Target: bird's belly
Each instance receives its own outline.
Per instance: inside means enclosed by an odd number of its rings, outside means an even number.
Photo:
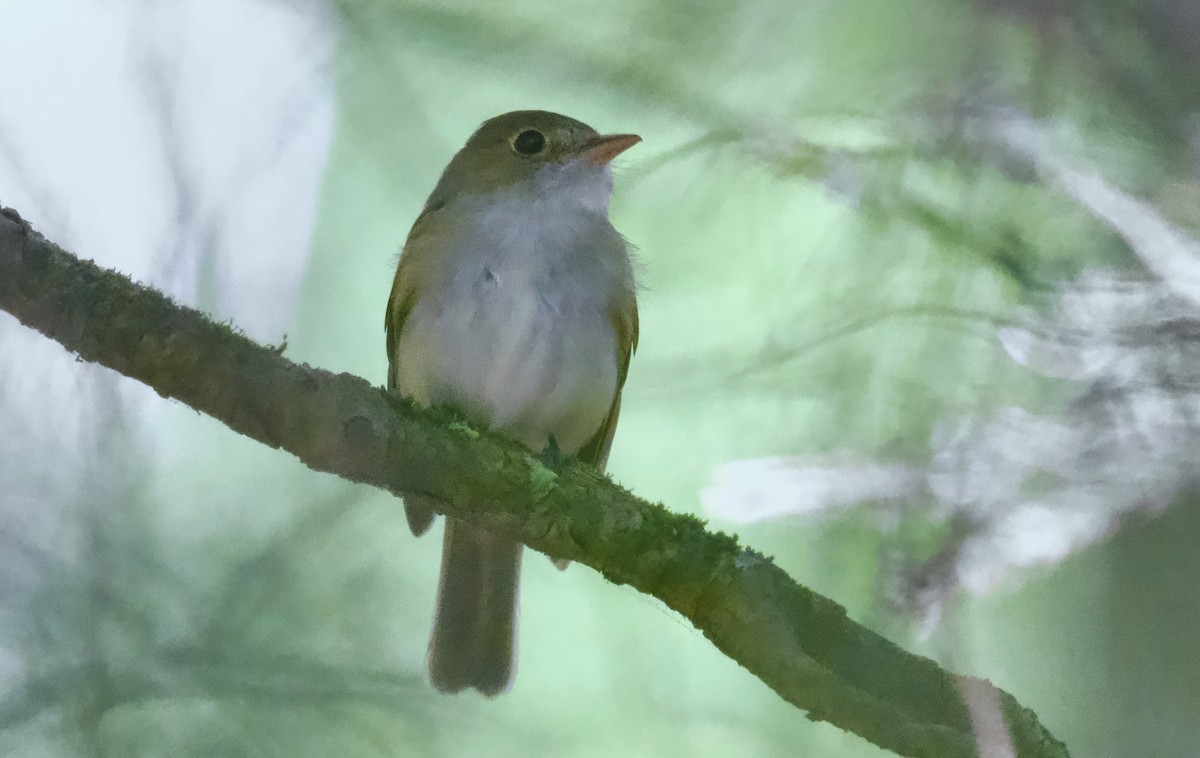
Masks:
[[[486,293],[472,292],[438,302],[418,301],[408,317],[399,343],[397,377],[400,391],[423,404],[452,403],[487,424],[504,430],[536,451],[545,447],[552,434],[558,447],[569,454],[578,451],[598,430],[609,412],[617,387],[617,346],[611,322],[602,308],[557,308],[534,288],[515,286],[506,291],[497,288]]]

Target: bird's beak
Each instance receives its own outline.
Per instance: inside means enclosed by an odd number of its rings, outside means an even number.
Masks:
[[[631,134],[601,135],[590,141],[580,150],[579,155],[599,166],[606,165],[617,156],[642,140],[640,136]]]

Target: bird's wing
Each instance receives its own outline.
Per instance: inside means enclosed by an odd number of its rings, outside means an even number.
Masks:
[[[613,401],[607,416],[595,435],[580,449],[576,456],[580,460],[593,464],[598,470],[603,471],[606,465],[617,423],[620,410],[621,393],[627,376],[630,360],[637,347],[639,326],[635,292],[632,288],[616,302],[610,312],[610,317],[617,337],[618,353],[618,373],[616,390]]]
[[[385,317],[386,346],[389,365],[387,387],[393,393],[401,391],[397,384],[399,364],[398,348],[404,324],[416,301],[416,282],[421,281],[425,268],[434,262],[432,251],[436,248],[438,233],[438,212],[445,204],[430,201],[416,220],[408,236],[400,257],[388,302]],[[429,529],[435,515],[435,509],[429,499],[419,495],[405,494],[404,501],[407,520],[413,534],[419,536]]]
[[[406,320],[415,303],[416,282],[420,280],[422,271],[433,262],[431,252],[435,247],[438,222],[438,212],[446,203],[435,203],[431,201],[417,218],[407,238],[399,260],[385,314],[386,349],[389,365],[387,386],[390,391],[397,392],[398,348],[401,334]]]

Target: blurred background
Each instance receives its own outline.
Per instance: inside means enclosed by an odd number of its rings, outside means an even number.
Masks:
[[[69,250],[156,286],[311,365],[385,382],[383,314],[398,249],[445,163],[481,120],[513,108],[545,108],[646,139],[617,163],[613,223],[640,249],[642,338],[630,373],[609,473],[638,494],[708,518],[897,643],[1011,691],[1079,756],[1194,756],[1200,740],[1200,462],[1200,6],[1192,0],[816,0],[805,2],[258,0],[0,0],[0,198]],[[396,498],[309,469],[129,380],[84,363],[0,313],[0,754],[28,756],[465,756],[885,756],[860,738],[806,719],[657,602],[575,565],[562,574],[532,553],[524,563],[518,679],[505,697],[436,696],[422,679],[441,537],[411,538]]]

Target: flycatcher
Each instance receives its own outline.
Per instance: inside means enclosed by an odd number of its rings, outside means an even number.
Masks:
[[[546,111],[517,111],[487,120],[451,160],[407,236],[385,314],[390,390],[426,405],[453,403],[471,419],[501,431],[539,452],[549,445],[603,469],[608,456],[620,408],[620,395],[639,334],[634,275],[625,240],[608,221],[608,208],[612,190],[611,160],[641,140],[634,134],[601,135],[580,121]],[[432,685],[448,693],[471,687],[491,697],[510,686],[514,669],[514,632],[521,545],[448,516],[445,527],[441,575],[427,662]],[[419,497],[405,497],[406,516],[414,535],[425,533],[435,516],[432,504]]]

